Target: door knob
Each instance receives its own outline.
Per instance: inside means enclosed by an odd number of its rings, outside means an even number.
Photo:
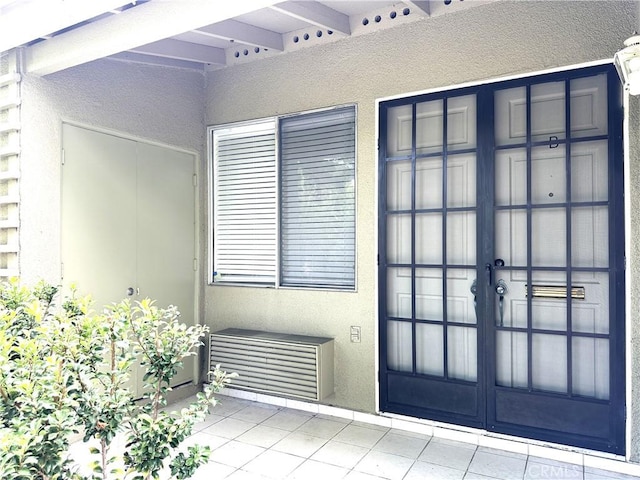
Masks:
[[[504,280],[501,279],[497,281],[495,288],[496,294],[500,295],[498,296],[503,296],[507,293],[508,289],[506,284]]]

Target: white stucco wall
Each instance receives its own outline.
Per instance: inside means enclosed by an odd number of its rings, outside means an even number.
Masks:
[[[375,143],[376,99],[393,95],[438,88],[611,58],[636,27],[638,12],[634,2],[556,1],[517,1],[496,3],[415,23],[401,29],[392,29],[208,73],[206,122],[211,125],[356,102],[358,106],[357,210],[357,293],[349,293],[215,286],[205,288],[205,318],[213,330],[232,326],[336,337],[336,395],[328,401],[339,406],[371,412],[375,411],[376,379],[376,216],[376,156]],[[350,325],[362,325],[362,343],[349,343]],[[634,226],[640,219],[639,213],[634,213]],[[639,298],[634,284],[634,298]]]
[[[90,128],[111,130],[132,137],[190,150],[202,156],[205,131],[203,126],[204,112],[203,102],[204,74],[192,71],[130,64],[109,60],[102,60],[83,65],[45,77],[25,75],[22,82],[22,144],[20,189],[21,193],[20,256],[21,275],[25,282],[32,283],[41,278],[54,283],[60,281],[60,222],[61,126],[63,121],[78,122]]]

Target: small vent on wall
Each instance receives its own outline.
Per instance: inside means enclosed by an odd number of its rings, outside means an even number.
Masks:
[[[334,347],[332,338],[302,336],[241,329],[227,329],[210,334],[210,366],[212,370],[219,364],[224,371],[238,373],[238,377],[234,378],[230,387],[268,394],[318,401],[333,393],[334,384],[333,375],[333,363]]]

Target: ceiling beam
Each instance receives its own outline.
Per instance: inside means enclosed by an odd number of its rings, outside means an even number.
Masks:
[[[214,37],[262,48],[279,51],[284,51],[284,43],[281,34],[276,32],[251,25],[234,20],[226,20],[226,21],[196,29],[194,32],[200,34]]]
[[[428,16],[430,15],[430,0],[404,0],[404,1],[408,6],[417,8],[419,10],[424,14]]]
[[[152,56],[129,52],[122,52],[108,57],[108,59],[125,62],[159,66],[168,66],[196,70],[200,70],[204,71],[204,65],[205,64],[156,56]]]
[[[38,43],[26,49],[26,71],[38,75],[45,75],[111,55],[129,50],[208,25],[219,22],[272,5],[276,0],[253,0],[249,2],[223,2],[207,0],[153,0],[122,12],[66,32],[46,41]]]
[[[194,62],[221,65],[226,65],[226,59],[225,51],[219,48],[192,43],[173,39],[163,39],[143,46],[135,47],[129,50],[134,53],[157,56],[161,57]]]
[[[350,35],[351,33],[350,25],[348,16],[315,1],[299,1],[295,0],[276,4],[270,7],[273,10],[322,28],[343,33]]]
[[[5,6],[1,6],[0,19],[0,52],[6,51],[51,34],[67,27],[84,21],[131,3],[131,1],[119,0],[34,0],[9,3]]]

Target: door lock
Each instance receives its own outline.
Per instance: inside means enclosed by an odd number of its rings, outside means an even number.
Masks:
[[[135,292],[135,289],[132,287],[128,287],[127,290],[127,296],[133,296]]]

